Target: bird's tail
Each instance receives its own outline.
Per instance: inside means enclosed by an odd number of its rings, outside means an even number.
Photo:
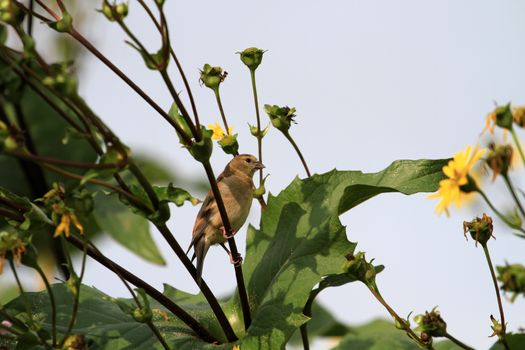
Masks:
[[[194,243],[194,248],[196,259],[197,259],[196,264],[196,280],[198,285],[200,286],[202,278],[202,274],[204,261],[205,256],[209,247],[206,246],[204,237],[201,238]]]

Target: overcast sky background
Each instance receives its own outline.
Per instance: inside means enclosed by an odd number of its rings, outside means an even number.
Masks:
[[[256,154],[256,141],[248,132],[247,123],[256,123],[248,70],[234,53],[252,45],[268,50],[257,72],[260,103],[296,106],[298,123],[292,131],[313,172],[323,173],[333,169],[373,172],[381,170],[397,159],[446,158],[467,145],[478,142],[485,116],[497,102],[524,103],[525,3],[516,1],[267,1],[263,4],[242,1],[166,1],[173,45],[192,85],[202,121],[206,124],[220,120],[212,91],[198,85],[198,69],[205,63],[222,66],[230,74],[220,89],[229,123],[238,132],[242,152]],[[438,305],[451,333],[475,348],[487,349],[492,343],[489,314],[498,315],[496,300],[482,250],[463,238],[462,222],[482,213],[485,208],[453,210],[450,218],[434,214],[435,201],[428,200],[424,194],[411,196],[388,194],[372,199],[341,217],[350,240],[359,242],[358,248],[387,268],[378,277],[378,284],[385,298],[400,315],[417,314]],[[179,145],[174,132],[159,116],[95,59],[86,56],[79,89],[94,109],[131,148],[159,159],[182,177],[205,177],[202,169]],[[169,108],[171,100],[158,75],[145,69],[141,58],[123,42],[124,37],[118,27],[95,14],[96,20],[83,30],[100,49],[137,82],[163,107]],[[146,263],[113,243],[105,244],[102,250],[158,288],[165,282],[191,293],[198,289],[156,231],[154,235],[169,265],[163,268]],[[357,325],[388,314],[361,284],[352,284],[324,291],[318,299],[342,321]],[[305,173],[293,150],[277,130],[271,130],[264,140],[264,162],[270,175],[266,187],[276,195],[297,175],[304,177]],[[234,272],[221,248],[210,249],[204,269],[204,277],[218,295],[230,294],[235,285]],[[490,243],[494,264],[523,262],[524,241],[512,236],[506,228],[496,223],[496,240]],[[129,296],[113,274],[91,261],[84,281],[112,295]],[[183,248],[189,244],[197,207],[186,206],[174,210],[169,224]],[[155,32],[136,2],[130,1],[129,27],[137,29],[152,52],[158,49],[159,41]],[[504,303],[509,329],[513,331],[525,324],[524,301],[520,299],[513,304]],[[216,174],[220,172],[229,158],[216,147],[212,159]],[[258,204],[254,203],[249,221],[258,227]],[[237,235],[238,244],[244,252],[245,226]],[[501,186],[497,181],[490,192],[497,197]]]

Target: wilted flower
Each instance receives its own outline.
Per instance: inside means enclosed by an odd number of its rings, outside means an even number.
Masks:
[[[0,275],[3,271],[3,269],[5,258],[10,254],[15,262],[19,265],[22,258],[22,256],[26,251],[26,245],[29,244],[29,240],[20,238],[17,232],[13,231],[0,231]]]
[[[61,216],[61,220],[59,224],[56,228],[54,233],[54,237],[59,237],[63,232],[67,238],[70,237],[70,233],[71,229],[70,227],[71,223],[76,227],[80,234],[84,234],[84,229],[82,224],[79,221],[75,213],[71,211],[66,211]]]
[[[508,171],[511,166],[513,158],[513,147],[510,145],[501,145],[497,146],[491,143],[490,150],[485,161],[487,166],[493,171],[492,182],[500,174],[506,176]]]
[[[471,236],[476,242],[480,242],[484,246],[488,240],[492,237],[493,227],[493,223],[492,218],[484,213],[482,218],[477,217],[469,222],[464,220],[463,227],[465,238],[468,231]]]
[[[292,107],[292,108],[286,106],[282,107],[275,105],[268,105],[268,104],[264,106],[265,111],[268,115],[270,119],[273,126],[278,129],[282,132],[286,134],[294,121],[296,109]]]
[[[220,84],[224,81],[228,74],[228,73],[224,71],[220,66],[213,67],[209,64],[205,64],[200,72],[201,73],[200,77],[200,81],[207,87],[215,91],[219,90],[218,89]]]
[[[421,314],[414,317],[414,321],[419,325],[415,330],[427,334],[433,337],[442,337],[446,335],[447,331],[446,329],[447,325],[445,321],[441,318],[439,310],[438,311],[436,306],[430,312],[426,311],[425,314]]]
[[[498,280],[502,282],[501,289],[507,292],[512,292],[513,294],[511,298],[511,302],[515,300],[519,294],[525,295],[525,267],[521,264],[516,264],[508,265],[503,266],[497,266],[498,276]]]

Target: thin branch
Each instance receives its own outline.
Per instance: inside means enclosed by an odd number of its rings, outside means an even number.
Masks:
[[[157,290],[146,282],[135,275],[109,259],[104,255],[98,253],[93,247],[87,246],[87,254],[92,258],[110,270],[116,269],[122,277],[137,287],[145,290],[147,294],[156,300],[192,329],[199,337],[208,342],[212,343],[217,341],[202,325],[184,310],[170,299]],[[72,234],[70,237],[66,238],[68,242],[80,249],[83,249],[83,241]]]

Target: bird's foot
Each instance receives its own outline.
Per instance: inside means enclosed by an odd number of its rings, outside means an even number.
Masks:
[[[229,254],[230,258],[230,262],[236,267],[238,267],[242,265],[243,259],[241,255],[239,254],[238,254],[236,259],[234,259],[232,254],[231,253]]]
[[[221,227],[222,234],[224,238],[228,240],[228,239],[233,238],[233,237],[235,233],[233,230],[231,235],[228,234],[228,233],[225,229],[224,227]]]

